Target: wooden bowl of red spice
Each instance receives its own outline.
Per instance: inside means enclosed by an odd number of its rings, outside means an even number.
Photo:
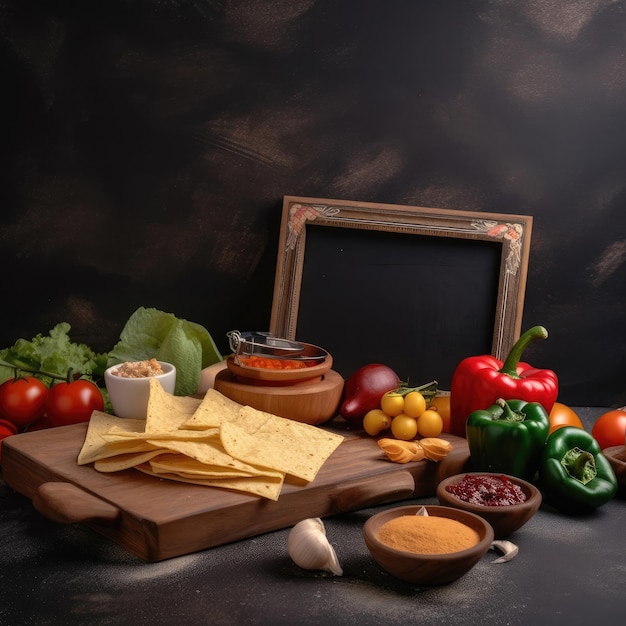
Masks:
[[[534,516],[542,502],[541,492],[531,483],[516,477],[499,473],[477,472],[469,472],[451,476],[440,482],[437,488],[437,498],[442,505],[453,507],[479,515],[491,524],[496,538],[505,538],[520,528]]]
[[[493,528],[481,517],[460,509],[436,505],[409,505],[386,510],[369,518],[362,529],[366,546],[374,559],[385,571],[397,578],[406,582],[419,585],[438,585],[450,583],[469,572],[488,551],[494,538]]]

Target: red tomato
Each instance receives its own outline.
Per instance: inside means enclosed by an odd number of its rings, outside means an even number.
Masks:
[[[592,429],[592,435],[596,440],[602,449],[614,446],[624,446],[626,438],[626,410],[616,409],[607,412],[600,416],[595,423]]]
[[[51,428],[54,426],[50,421],[47,415],[44,415],[43,417],[35,422],[30,423],[25,427],[24,432],[29,432]]]
[[[17,426],[13,422],[4,419],[0,419],[0,436],[8,436],[13,434],[17,434],[18,430]]]
[[[549,419],[550,425],[549,434],[564,426],[573,426],[584,429],[584,425],[576,413],[571,408],[564,404],[557,402],[555,402],[551,411],[550,410]]]
[[[2,448],[2,442],[4,439],[17,433],[17,427],[14,423],[4,419],[0,419],[0,460],[1,462]]]
[[[20,426],[36,421],[42,417],[45,411],[45,405],[48,389],[42,381],[32,376],[25,376],[8,380],[0,386],[0,416]]]
[[[104,411],[104,399],[98,387],[88,380],[80,379],[72,382],[62,382],[54,384],[49,390],[46,403],[46,411],[49,419],[53,426],[59,426],[89,421],[93,410]]]

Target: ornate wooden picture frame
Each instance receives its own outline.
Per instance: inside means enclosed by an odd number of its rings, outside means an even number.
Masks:
[[[428,339],[441,329],[441,334],[474,337],[477,326],[487,322],[489,326],[475,344],[462,345],[452,337],[445,351],[451,353],[446,368],[467,355],[462,351],[474,349],[503,359],[520,334],[528,267],[532,221],[532,216],[488,213],[305,197],[286,196],[284,200],[270,326],[270,332],[284,338],[315,342],[317,338],[334,342],[334,346],[322,346],[332,351],[350,350],[352,364],[374,362],[380,353],[374,346],[379,342],[402,344],[412,340],[405,328],[416,326],[428,333]],[[331,327],[340,328],[345,341],[329,337]],[[414,360],[421,346],[412,346],[405,358]],[[420,294],[423,276],[437,273]],[[447,344],[435,336],[431,351]],[[407,307],[410,317],[397,318],[396,313]],[[306,337],[298,323],[306,318]],[[463,312],[477,309],[464,321]],[[412,323],[426,313],[428,318]],[[305,296],[315,293],[314,300]]]

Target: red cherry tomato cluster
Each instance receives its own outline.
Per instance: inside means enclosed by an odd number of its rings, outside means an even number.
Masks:
[[[104,399],[98,387],[93,382],[83,379],[55,383],[49,388],[39,379],[33,376],[19,376],[0,384],[0,441],[22,430],[34,430],[51,426],[61,426],[88,421],[94,409],[104,411]]]

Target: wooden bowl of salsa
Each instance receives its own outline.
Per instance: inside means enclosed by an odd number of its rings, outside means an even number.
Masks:
[[[478,472],[470,472],[451,476],[440,482],[437,488],[438,501],[443,505],[458,508],[481,516],[491,524],[496,538],[504,538],[520,528],[535,514],[541,505],[542,499],[540,491],[532,484],[519,478],[498,473]]]
[[[227,367],[234,376],[237,381],[250,384],[282,384],[287,385],[306,381],[310,382],[321,380],[323,376],[329,372],[333,364],[332,356],[326,353],[323,359],[311,360],[283,358],[273,358],[261,355],[230,355],[227,359]],[[307,344],[303,344],[306,349]]]

